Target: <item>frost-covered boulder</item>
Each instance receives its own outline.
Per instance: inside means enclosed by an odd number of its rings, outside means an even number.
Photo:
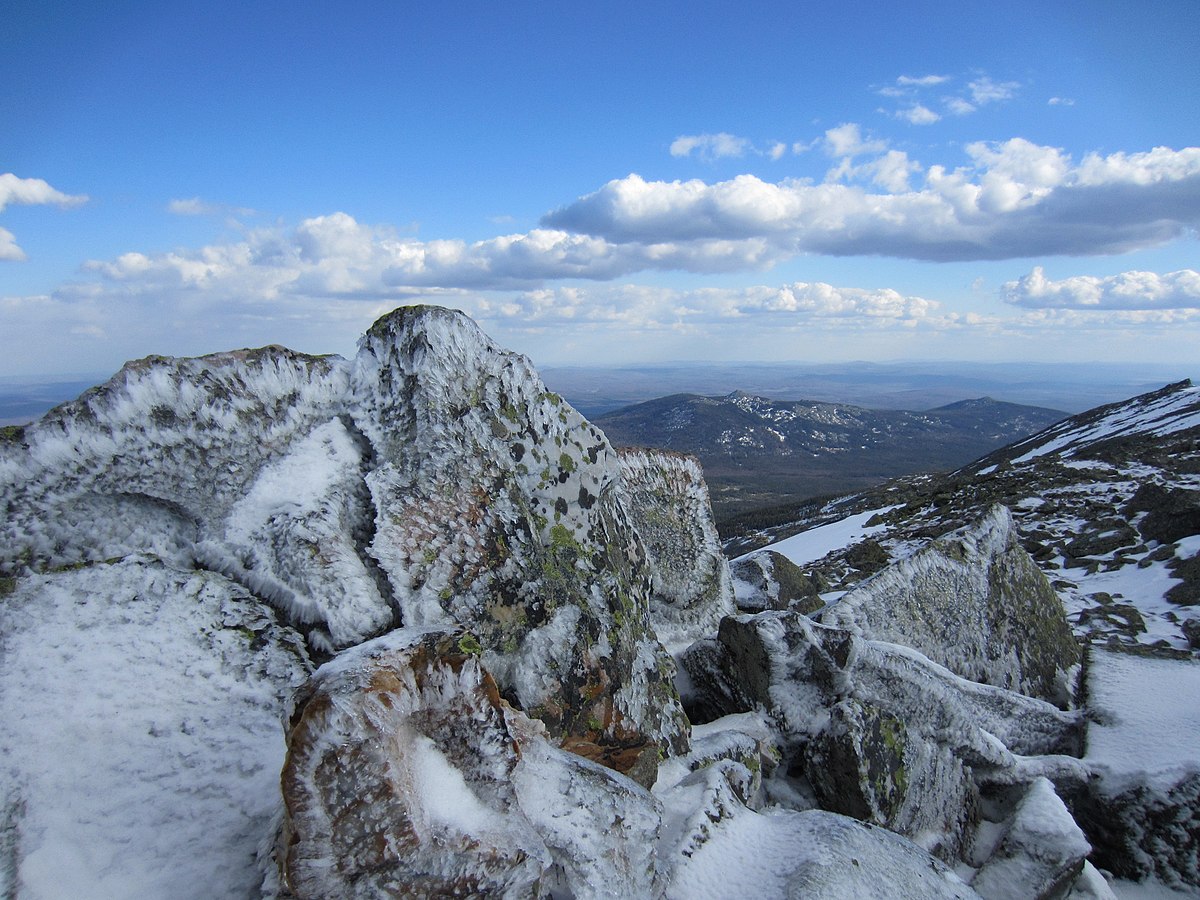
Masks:
[[[767,610],[791,610],[808,614],[820,609],[824,604],[819,595],[824,586],[820,578],[806,573],[784,555],[773,550],[765,549],[740,558],[731,565],[737,606],[743,612],[755,613]]]
[[[1071,680],[1080,656],[1059,598],[1034,561],[1021,546],[1009,509],[996,505],[975,523],[948,535],[883,570],[819,614],[821,622],[848,629],[866,638],[909,646],[967,679],[994,685],[1066,705],[1071,695]]]
[[[620,491],[632,522],[645,544],[652,574],[651,619],[658,637],[667,645],[686,644],[714,633],[722,617],[735,611],[728,564],[722,551],[710,505],[708,491],[698,462],[693,458],[659,451],[626,449],[620,451],[621,472]]]
[[[369,329],[354,360],[306,356],[276,346],[180,360],[154,356],[128,365],[111,380],[0,443],[0,577],[150,553],[177,566],[219,572],[279,611],[319,659],[400,626],[465,624],[477,636],[505,697],[540,719],[575,751],[651,782],[659,755],[685,751],[688,725],[674,687],[675,665],[654,634],[649,615],[653,584],[670,566],[654,567],[622,493],[623,465],[602,434],[543,385],[527,359],[501,350],[461,313],[427,306],[396,310]],[[710,571],[721,591],[724,568],[704,539],[677,550],[679,570]],[[703,494],[703,485],[673,483],[663,516],[684,516],[678,509]]]
[[[396,625],[394,610],[378,584],[372,561],[360,552],[374,521],[362,476],[369,451],[341,415],[349,381],[348,364],[339,358],[310,356],[274,346],[185,359],[152,356],[128,364],[108,381],[23,429],[21,441],[0,447],[0,503],[5,509],[0,569],[35,571],[147,552],[186,567],[195,561],[238,582],[285,613],[319,653],[360,641]]]
[[[278,853],[284,887],[303,899],[390,895],[531,897],[557,890],[579,897],[652,896],[655,882],[653,842],[661,818],[656,800],[630,780],[557,748],[546,739],[544,726],[509,708],[481,663],[473,637],[464,632],[427,627],[400,630],[345,652],[320,669],[298,695],[288,734],[288,755],[282,778],[286,812]]]
[[[745,808],[712,824],[710,837],[690,855],[680,860],[665,896],[674,900],[711,900],[742,895],[750,884],[756,897],[775,898],[825,897],[864,900],[891,900],[898,897],[968,900],[979,896],[948,867],[913,843],[887,830],[866,825],[849,818],[818,810],[800,812],[777,809],[763,814]]]
[[[69,897],[108,899],[142,897],[203,898],[257,896],[267,867],[265,848],[279,804],[279,772],[286,752],[278,717],[290,693],[311,671],[302,636],[243,588],[212,572],[181,571],[149,557],[0,580],[0,890],[0,896],[36,900]]]
[[[573,740],[572,749],[626,772],[652,766],[660,754],[686,750],[688,727],[674,687],[674,664],[655,636],[648,617],[653,567],[619,491],[622,465],[604,435],[555,394],[548,392],[526,358],[501,350],[465,315],[432,307],[402,308],[376,322],[362,340],[351,378],[351,416],[375,454],[366,477],[376,512],[369,553],[383,571],[406,626],[464,624],[480,639],[486,664],[506,698],[546,723],[552,734]]]
[[[771,715],[793,768],[805,772],[819,800],[828,807],[921,839],[922,845],[949,859],[962,854],[977,817],[978,778],[1019,779],[1016,756],[1077,750],[1081,720],[1079,714],[1063,712],[1043,701],[963,679],[907,647],[861,639],[843,629],[821,625],[798,613],[770,612],[723,619],[717,640],[696,643],[681,657],[695,691],[692,708],[718,714],[747,711],[762,705]]]
[[[1047,900],[1064,896],[1080,875],[1091,848],[1084,835],[1048,779],[1039,777],[1028,788],[1011,815],[1004,823],[996,845],[971,881],[971,886],[986,900]]]

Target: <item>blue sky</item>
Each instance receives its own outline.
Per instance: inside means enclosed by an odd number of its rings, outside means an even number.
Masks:
[[[1194,57],[1200,7],[1194,0],[1124,3],[564,3],[91,3],[9,2],[0,56],[0,374],[113,371],[125,360],[153,353],[186,355],[275,342],[314,352],[352,353],[356,336],[379,314],[404,302],[436,302],[467,310],[499,341],[545,364],[697,359],[813,361],[923,359],[1172,362],[1194,375],[1200,342],[1200,69]]]

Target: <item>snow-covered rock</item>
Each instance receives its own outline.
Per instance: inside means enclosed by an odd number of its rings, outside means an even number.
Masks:
[[[821,622],[846,628],[864,637],[909,646],[967,679],[999,686],[1066,705],[1071,695],[1073,670],[1079,661],[1079,650],[1067,622],[1061,601],[1028,553],[1021,546],[1008,508],[996,505],[974,524],[944,537],[882,570],[817,615]]]
[[[1092,647],[1088,671],[1091,719],[1084,758],[1090,777],[1065,785],[1064,798],[1095,848],[1094,859],[1099,865],[1122,878],[1137,880],[1152,876],[1168,884],[1200,889],[1200,711],[1195,700],[1200,694],[1200,662],[1142,656]]]
[[[760,704],[770,711],[793,769],[807,772],[808,780],[823,806],[921,839],[922,845],[949,859],[963,854],[976,820],[979,779],[1019,780],[1015,756],[1066,752],[1079,748],[1080,715],[1061,711],[1046,702],[959,677],[911,648],[860,638],[845,630],[816,623],[801,614],[776,611],[724,619],[716,641],[698,642],[681,657],[700,699],[695,708],[718,714],[752,710]]]
[[[478,658],[478,646],[468,632],[427,627],[400,630],[347,651],[317,671],[297,697],[288,735],[288,756],[282,779],[286,811],[278,852],[284,887],[300,898],[376,897],[394,895],[531,897],[558,891],[579,897],[652,896],[656,891],[653,847],[660,820],[658,801],[629,779],[551,745],[542,726],[507,706]]]
[[[1047,778],[1038,778],[1030,786],[1003,827],[1003,832],[988,858],[971,881],[971,886],[986,900],[1050,900],[1064,895],[1081,873],[1091,846]]]
[[[729,900],[746,896],[748,884],[753,886],[753,896],[771,900],[802,897],[889,900],[899,897],[965,900],[979,896],[950,869],[910,841],[884,829],[865,825],[843,816],[816,810],[800,812],[776,809],[764,814],[748,810],[717,823],[710,838],[679,865],[665,895],[672,900]]]
[[[649,620],[652,568],[618,488],[623,473],[617,455],[600,432],[557,396],[547,391],[527,359],[500,349],[465,315],[430,306],[400,309],[375,323],[364,337],[351,375],[349,414],[374,451],[366,478],[375,507],[375,531],[368,550],[386,576],[405,626],[461,623],[478,636],[486,663],[507,699],[546,723],[552,734],[574,739],[573,749],[627,772],[656,763],[659,754],[686,750],[688,727],[673,684],[674,664],[655,637]]]
[[[675,517],[695,540],[652,565],[621,488],[625,469],[604,436],[543,385],[527,359],[496,347],[466,315],[434,307],[411,307],[384,316],[367,333],[354,360],[300,355],[276,346],[181,360],[153,357],[127,365],[116,377],[0,444],[1,574],[18,574],[148,552],[179,565],[219,572],[278,609],[320,658],[402,625],[465,625],[476,635],[505,696],[575,743],[573,749],[651,782],[659,755],[685,751],[688,725],[674,687],[674,663],[659,642],[648,618],[654,580],[707,616],[728,600],[728,577],[708,519],[699,516],[705,492],[698,473],[667,460],[630,464],[631,477],[670,486],[660,515],[650,491],[637,494],[642,519]],[[713,581],[695,596],[686,596],[685,573],[704,570]]]
[[[823,585],[820,579],[807,574],[787,557],[773,550],[766,549],[743,556],[731,565],[737,607],[740,611],[751,613],[773,610],[793,609],[798,612],[810,614],[821,608],[824,604],[819,595]]]
[[[159,897],[196,898],[256,896],[268,865],[264,849],[279,803],[279,772],[286,752],[278,717],[289,695],[310,671],[302,637],[243,588],[214,573],[181,571],[146,556],[17,578],[0,595],[0,896],[33,900],[84,897],[106,900]]]
[[[721,618],[734,612],[733,590],[727,562],[723,554],[713,518],[708,493],[698,462],[693,458],[657,451],[627,449],[620,452],[621,471],[620,491],[633,524],[645,543],[652,573],[651,618],[656,634],[667,646],[686,645],[715,632]]]

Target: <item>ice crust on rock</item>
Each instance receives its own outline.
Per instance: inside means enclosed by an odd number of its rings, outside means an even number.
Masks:
[[[698,462],[694,458],[658,451],[625,449],[620,452],[621,473],[620,491],[632,523],[645,543],[652,575],[651,620],[658,638],[669,648],[682,648],[715,631],[721,618],[734,612],[733,589],[729,571],[712,516],[708,491]]]
[[[986,900],[1021,900],[1025,898],[1062,896],[1079,875],[1092,848],[1048,779],[1039,777],[1029,786],[1008,823],[997,847],[972,880],[970,885]]]
[[[627,771],[646,759],[687,748],[687,724],[673,686],[674,663],[657,642],[649,620],[651,572],[646,550],[617,489],[623,473],[617,455],[600,431],[544,386],[526,358],[499,349],[465,316],[435,307],[404,308],[378,321],[363,338],[351,377],[350,415],[375,452],[367,479],[377,515],[369,552],[385,574],[405,625],[463,623],[478,637],[503,692],[542,719],[556,736],[572,736],[593,757]]]
[[[177,565],[218,571],[275,607],[303,633],[311,650],[323,656],[403,625],[464,624],[479,638],[504,693],[604,763],[645,773],[659,755],[685,751],[688,726],[673,685],[674,663],[659,644],[648,617],[654,571],[620,489],[624,469],[602,433],[543,385],[527,359],[500,349],[460,312],[412,306],[383,317],[364,337],[354,360],[307,356],[276,347],[179,360],[154,356],[128,365],[114,378],[24,430],[20,440],[0,445],[0,502],[4,511],[0,572],[17,574],[150,552]],[[675,471],[660,480],[679,488],[661,514],[684,521],[703,484],[681,484]],[[722,591],[725,563],[708,545],[712,520],[705,506],[697,548]],[[653,462],[638,471],[653,480]]]
[[[287,811],[278,846],[285,887],[300,898],[327,898],[423,895],[531,897],[557,892],[576,897],[650,897],[657,893],[653,848],[661,816],[658,800],[631,780],[550,744],[543,726],[508,706],[473,652],[472,637],[460,629],[404,628],[350,650],[320,669],[298,695],[290,723],[283,787]]]
[[[979,780],[1018,781],[1024,776],[1016,756],[1077,751],[1081,724],[1080,714],[1060,711],[1049,703],[1002,689],[965,680],[908,647],[860,638],[843,629],[818,624],[802,614],[775,611],[724,619],[717,640],[697,643],[681,657],[703,701],[698,706],[714,714],[750,711],[760,704],[772,715],[790,766],[804,772],[827,808],[880,824],[911,837],[948,860],[966,851],[977,817]]]
[[[974,524],[944,537],[883,570],[818,614],[820,622],[849,629],[863,637],[909,646],[967,679],[1003,687],[1065,705],[1069,701],[1072,670],[1080,657],[1059,597],[1027,552],[1021,548],[1009,509],[996,505]]]
[[[66,896],[118,900],[146,897],[200,898],[256,896],[267,869],[257,853],[270,832],[279,802],[279,774],[285,751],[278,715],[289,695],[310,671],[302,637],[241,587],[212,572],[182,572],[153,559],[133,557],[125,561],[21,578],[0,603],[0,816],[4,829],[0,862],[0,895],[25,900],[54,900]]]

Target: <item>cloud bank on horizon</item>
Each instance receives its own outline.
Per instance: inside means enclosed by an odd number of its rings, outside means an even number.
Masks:
[[[998,134],[1005,111],[1026,101],[1024,115],[1064,115],[1077,109],[1075,83],[1034,91],[1033,80],[945,68],[918,73],[901,72],[861,88],[871,125],[848,117],[786,132],[737,128],[659,132],[657,156],[624,167],[619,154],[605,164],[629,173],[544,193],[541,213],[479,215],[456,237],[453,222],[436,236],[419,237],[421,227],[370,220],[334,205],[293,217],[255,212],[271,205],[228,173],[216,192],[185,190],[196,178],[182,159],[172,191],[156,202],[165,230],[187,235],[168,249],[146,229],[130,229],[129,244],[108,256],[63,258],[31,289],[0,288],[0,325],[8,336],[2,375],[41,369],[55,353],[75,371],[112,366],[114,356],[204,352],[235,342],[291,342],[302,349],[339,350],[374,317],[402,302],[435,302],[463,309],[537,360],[630,360],[664,353],[677,358],[796,358],[798,350],[857,358],[869,352],[914,356],[1090,355],[1160,339],[1156,353],[1189,361],[1200,334],[1200,274],[1195,263],[1200,212],[1200,145],[1160,143],[1150,127],[1146,144],[1099,148],[1082,133],[1071,144]],[[27,247],[52,245],[41,235],[74,216],[100,215],[117,200],[110,189],[42,170],[0,175],[0,275],[31,263]],[[482,219],[522,225],[507,233],[478,236]],[[20,221],[5,221],[16,207],[56,206],[61,211],[23,209]],[[740,119],[732,106],[724,111],[731,125]]]

